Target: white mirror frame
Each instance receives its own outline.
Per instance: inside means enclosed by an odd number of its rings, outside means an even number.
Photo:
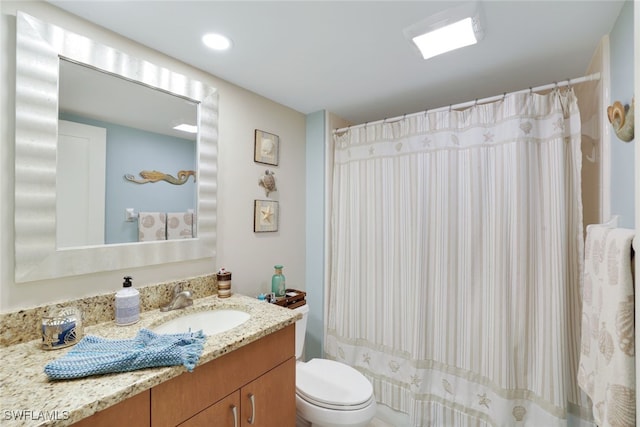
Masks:
[[[193,79],[134,57],[18,11],[17,16],[16,77],[15,167],[15,282],[19,283],[213,257],[216,255],[216,201],[218,94],[216,89]],[[197,238],[173,240],[58,249],[56,245],[56,158],[57,138],[59,62],[61,57],[161,90],[196,101],[199,105]]]

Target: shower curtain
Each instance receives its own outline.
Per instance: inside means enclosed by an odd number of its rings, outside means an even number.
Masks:
[[[374,124],[351,129],[335,136],[331,204],[330,271],[327,292],[325,343],[326,356],[354,366],[371,380],[377,401],[409,415],[413,426],[566,426],[569,418],[590,418],[589,406],[575,382],[579,356],[581,271],[583,243],[580,179],[581,162],[579,113],[574,92],[555,90],[545,95],[531,93],[506,95],[501,101],[473,107],[463,111],[443,111],[414,115],[392,123]]]

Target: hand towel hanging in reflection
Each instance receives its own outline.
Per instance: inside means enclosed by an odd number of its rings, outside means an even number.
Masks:
[[[174,239],[194,238],[193,228],[194,214],[190,212],[175,212],[173,213],[167,213],[167,239],[171,240]]]
[[[166,221],[166,214],[158,212],[140,212],[138,220],[139,238],[139,242],[148,241],[167,240]]]

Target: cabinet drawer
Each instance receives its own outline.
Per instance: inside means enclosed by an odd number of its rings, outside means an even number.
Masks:
[[[150,410],[149,406],[150,400],[150,390],[147,390],[110,407],[98,412],[87,418],[85,418],[74,424],[74,427],[102,427],[125,426],[150,426]]]
[[[153,427],[163,427],[176,426],[260,376],[295,355],[295,325],[291,324],[285,328],[198,367],[191,373],[185,373],[173,379],[158,385],[151,390],[151,422]]]

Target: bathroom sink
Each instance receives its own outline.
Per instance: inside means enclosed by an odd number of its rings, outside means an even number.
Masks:
[[[205,335],[209,336],[224,332],[236,327],[246,322],[251,316],[244,311],[232,309],[216,309],[214,310],[203,311],[186,314],[177,318],[167,321],[152,329],[155,333],[166,333],[168,334],[202,330]]]

